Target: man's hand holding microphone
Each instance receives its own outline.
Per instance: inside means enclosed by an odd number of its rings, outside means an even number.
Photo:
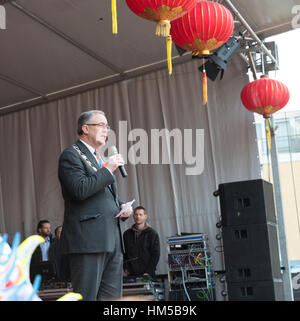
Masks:
[[[109,149],[109,154],[112,156],[109,156],[105,164],[103,165],[107,168],[113,173],[118,167],[123,177],[127,177],[127,173],[124,167],[125,162],[121,154],[119,154],[116,147],[112,145]],[[132,214],[133,210],[131,206],[129,209],[128,209],[118,217],[122,218],[126,218],[128,217]],[[125,205],[126,204],[121,204],[121,210]]]
[[[108,168],[111,172],[113,172],[120,166],[124,166],[125,163],[121,154],[116,154],[111,156],[106,160],[106,164],[105,162],[104,167]]]

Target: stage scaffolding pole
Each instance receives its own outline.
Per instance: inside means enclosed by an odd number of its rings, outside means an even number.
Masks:
[[[273,179],[274,191],[277,217],[278,233],[280,252],[280,258],[282,263],[284,296],[285,301],[294,301],[290,267],[288,253],[286,238],[285,224],[283,207],[282,202],[282,195],[281,190],[280,175],[277,149],[275,137],[274,123],[273,116],[270,120],[271,140],[271,152],[270,150]]]
[[[270,153],[271,157],[271,162],[273,178],[274,194],[276,210],[277,218],[277,227],[279,243],[280,255],[280,259],[282,267],[283,290],[284,294],[284,301],[294,301],[293,291],[292,286],[291,275],[286,238],[285,226],[284,213],[283,209],[281,188],[280,173],[277,147],[276,142],[274,120],[273,115],[270,119],[271,149]],[[265,56],[264,52],[261,52],[262,75],[269,73],[265,69]],[[265,123],[266,125],[267,119]]]

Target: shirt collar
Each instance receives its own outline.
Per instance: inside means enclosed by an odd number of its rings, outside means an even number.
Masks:
[[[84,141],[80,139],[81,142],[88,148],[92,155],[94,155],[95,148],[94,148],[88,144]]]
[[[136,232],[140,232],[144,230],[149,227],[149,225],[146,221],[144,227],[142,230],[137,230],[134,223],[132,226],[132,229],[136,231]]]

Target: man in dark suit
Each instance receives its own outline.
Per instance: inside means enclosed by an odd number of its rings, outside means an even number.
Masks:
[[[59,178],[65,203],[65,212],[61,238],[63,253],[69,254],[70,264],[71,280],[74,292],[82,294],[84,300],[103,300],[119,298],[122,296],[123,258],[124,249],[120,221],[127,219],[132,214],[132,207],[117,218],[118,211],[124,206],[123,202],[119,199],[114,172],[118,167],[124,165],[124,160],[120,154],[109,157],[105,163],[99,155],[98,150],[100,146],[104,145],[108,135],[109,127],[104,112],[97,110],[81,113],[79,118],[77,131],[80,139],[72,146],[64,150],[59,159]]]

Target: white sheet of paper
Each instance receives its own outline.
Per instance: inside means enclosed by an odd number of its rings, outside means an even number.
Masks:
[[[118,217],[128,210],[132,205],[135,201],[135,199],[132,200],[132,201],[125,203],[122,209],[116,216],[117,217]]]

